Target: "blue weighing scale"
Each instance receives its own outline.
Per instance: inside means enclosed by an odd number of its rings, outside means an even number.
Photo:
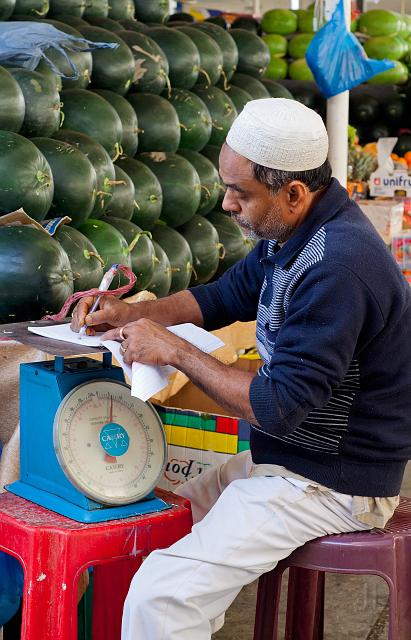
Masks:
[[[104,351],[102,362],[83,356],[68,359],[64,356],[97,350],[37,336],[27,331],[28,322],[0,326],[0,331],[18,341],[36,346],[40,349],[56,356],[54,361],[20,364],[20,479],[7,487],[8,491],[79,522],[93,523],[149,513],[169,508],[168,504],[155,496],[153,491],[162,473],[166,461],[167,445],[163,425],[153,406],[132,396],[124,380],[122,369],[112,364],[111,353]]]

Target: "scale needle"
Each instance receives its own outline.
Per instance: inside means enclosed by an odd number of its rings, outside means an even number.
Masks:
[[[113,399],[111,395],[110,397],[109,412],[109,417],[108,422],[111,424],[113,420]],[[117,462],[117,458],[109,455],[108,453],[105,453],[105,462],[111,463],[115,463]]]

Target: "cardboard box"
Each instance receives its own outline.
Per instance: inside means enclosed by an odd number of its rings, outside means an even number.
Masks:
[[[222,464],[235,454],[249,448],[249,439],[250,427],[249,423],[235,416],[227,415],[227,411],[215,402],[191,382],[187,382],[177,393],[168,397],[165,403],[154,403],[165,427],[168,444],[168,460],[163,476],[158,484],[161,488],[172,490],[182,483],[201,473],[211,466]],[[239,355],[239,358],[230,365],[241,370],[256,371],[262,363],[257,353]],[[252,341],[255,343],[255,333]]]
[[[377,153],[378,167],[370,176],[369,183],[370,195],[374,197],[382,196],[383,197],[411,197],[411,176],[408,175],[406,168],[398,169],[394,169],[394,163],[391,157],[392,152],[398,139],[393,136],[388,138],[380,138],[377,143]]]
[[[393,237],[400,234],[402,230],[404,206],[403,202],[389,199],[390,200],[363,200],[357,203],[361,209],[373,224],[379,234],[387,245],[390,245]]]

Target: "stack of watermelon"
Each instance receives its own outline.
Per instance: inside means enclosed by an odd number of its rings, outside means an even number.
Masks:
[[[271,60],[266,72],[267,77],[274,80],[280,80],[288,77],[294,80],[313,81],[313,77],[305,59],[306,51],[314,34],[314,12],[312,7],[306,10],[271,9],[262,16],[261,26],[264,33],[263,39],[270,48]],[[374,9],[364,13],[358,18],[352,21],[351,30],[359,32],[359,37],[368,56],[377,59],[387,58],[395,61],[395,67],[391,70],[378,75],[369,82],[380,84],[405,84],[409,76],[411,37],[411,17],[384,10]]]
[[[57,311],[72,292],[98,286],[104,271],[116,261],[131,266],[137,277],[136,291],[147,289],[160,296],[211,280],[247,254],[253,245],[231,219],[220,210],[223,192],[216,166],[219,151],[227,132],[242,105],[255,94],[270,95],[260,80],[269,59],[267,46],[258,38],[258,53],[251,55],[255,43],[240,31],[231,35],[210,22],[191,26],[178,21],[168,23],[168,0],[55,0],[0,0],[0,20],[46,20],[61,30],[97,42],[116,42],[118,48],[68,54],[80,72],[78,78],[59,77],[43,61],[34,72],[20,68],[0,68],[0,216],[21,207],[38,222],[69,215],[72,223],[60,225],[52,238],[34,227],[0,227],[0,322],[36,319],[47,313]],[[61,66],[61,57],[57,55],[52,60]],[[69,77],[69,64],[61,69]]]

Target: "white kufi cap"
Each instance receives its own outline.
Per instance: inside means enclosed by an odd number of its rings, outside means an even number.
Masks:
[[[301,171],[314,169],[320,166],[325,162],[328,152],[328,135],[321,117],[315,112],[297,101],[281,98],[265,98],[248,102],[229,130],[226,140],[227,144],[237,153],[254,162],[266,167],[287,171]]]

